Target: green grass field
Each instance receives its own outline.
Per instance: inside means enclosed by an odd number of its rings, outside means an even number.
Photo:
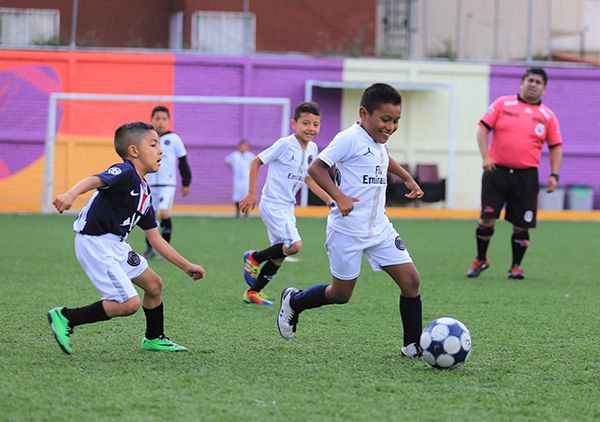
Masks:
[[[174,247],[206,268],[207,278],[195,282],[164,260],[150,263],[165,281],[166,334],[189,348],[191,352],[176,354],[143,352],[139,345],[145,326],[143,314],[75,328],[72,357],[63,354],[54,341],[44,313],[55,305],[80,306],[100,299],[74,257],[71,227],[74,216],[0,215],[2,237],[0,296],[0,320],[3,334],[0,344],[1,391],[0,420],[377,420],[598,420],[600,416],[600,286],[597,268],[599,246],[598,223],[542,222],[532,234],[532,243],[523,265],[528,279],[520,282],[505,279],[510,259],[509,224],[500,222],[490,248],[491,268],[475,281],[463,276],[474,253],[474,221],[394,221],[421,273],[425,324],[441,315],[458,318],[470,328],[474,348],[468,363],[452,372],[432,369],[423,361],[400,358],[401,332],[398,310],[398,288],[385,274],[372,272],[366,261],[353,298],[347,305],[326,307],[301,314],[296,340],[284,341],[276,329],[277,307],[246,306],[240,301],[244,285],[241,276],[241,254],[247,249],[267,246],[267,237],[260,219],[174,217]],[[329,281],[328,261],[323,247],[325,220],[301,219],[297,222],[305,244],[295,263],[286,263],[266,291],[278,299],[281,288],[291,285],[301,288]],[[130,240],[135,249],[143,251],[142,231],[136,229]]]

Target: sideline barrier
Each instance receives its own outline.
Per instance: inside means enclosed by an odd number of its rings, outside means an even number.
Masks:
[[[476,220],[479,215],[479,210],[456,210],[395,207],[389,207],[385,209],[389,218],[424,219],[445,219],[468,220]],[[564,210],[560,211],[540,210],[538,213],[538,220],[545,221],[595,221],[600,222],[600,210],[586,211]],[[225,216],[234,216],[235,212],[233,206],[226,205],[220,206],[197,206],[175,205],[173,209],[174,214],[183,215],[202,215]],[[328,208],[321,206],[309,206],[307,207],[296,207],[295,215],[298,217],[305,217],[326,218],[328,214]],[[252,216],[258,216],[258,207],[249,214]]]

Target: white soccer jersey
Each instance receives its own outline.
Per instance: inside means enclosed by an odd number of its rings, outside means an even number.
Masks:
[[[371,137],[357,122],[349,128],[337,134],[330,144],[317,157],[330,166],[337,165],[336,182],[341,191],[346,195],[361,199],[354,203],[354,208],[350,214],[343,217],[338,207],[333,208],[328,217],[328,226],[334,230],[352,236],[374,236],[382,232],[390,223],[385,213],[385,197],[389,156],[386,145],[375,142]]]
[[[295,204],[295,195],[304,183],[304,179],[308,176],[308,165],[318,156],[318,150],[317,146],[314,142],[310,141],[307,145],[306,149],[302,149],[300,143],[296,138],[294,134],[287,137],[278,139],[272,146],[261,152],[258,156],[262,163],[269,165],[266,182],[263,188],[261,200],[265,200],[276,203],[289,204]]]
[[[257,156],[248,150],[244,153],[238,151],[234,151],[225,157],[225,162],[230,165],[233,175],[233,187],[232,198],[234,202],[240,201],[247,193],[249,188],[249,172],[252,160]]]
[[[177,134],[170,132],[165,132],[160,138],[160,144],[163,152],[161,162],[160,169],[155,173],[151,173],[146,176],[147,183],[151,186],[171,186],[175,187],[177,183],[176,175],[178,170],[178,159],[188,154],[181,139]]]

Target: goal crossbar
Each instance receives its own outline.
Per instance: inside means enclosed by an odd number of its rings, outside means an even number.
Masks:
[[[42,213],[48,214],[52,212],[52,200],[54,180],[54,154],[57,131],[56,121],[58,101],[65,100],[90,101],[133,102],[166,102],[171,103],[237,105],[273,105],[282,107],[281,120],[281,137],[289,135],[289,125],[291,109],[291,99],[283,97],[252,97],[230,96],[184,96],[144,95],[101,94],[87,93],[52,93],[49,97],[45,144],[44,183],[42,191],[41,206]]]

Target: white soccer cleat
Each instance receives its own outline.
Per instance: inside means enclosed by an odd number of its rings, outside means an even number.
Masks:
[[[422,355],[422,350],[420,346],[416,343],[410,343],[410,344],[401,348],[401,352],[402,356],[407,357],[421,357]]]
[[[279,332],[282,337],[289,340],[295,337],[296,327],[298,320],[298,316],[294,310],[290,307],[290,299],[293,294],[299,291],[298,289],[289,286],[282,291],[277,323]]]

